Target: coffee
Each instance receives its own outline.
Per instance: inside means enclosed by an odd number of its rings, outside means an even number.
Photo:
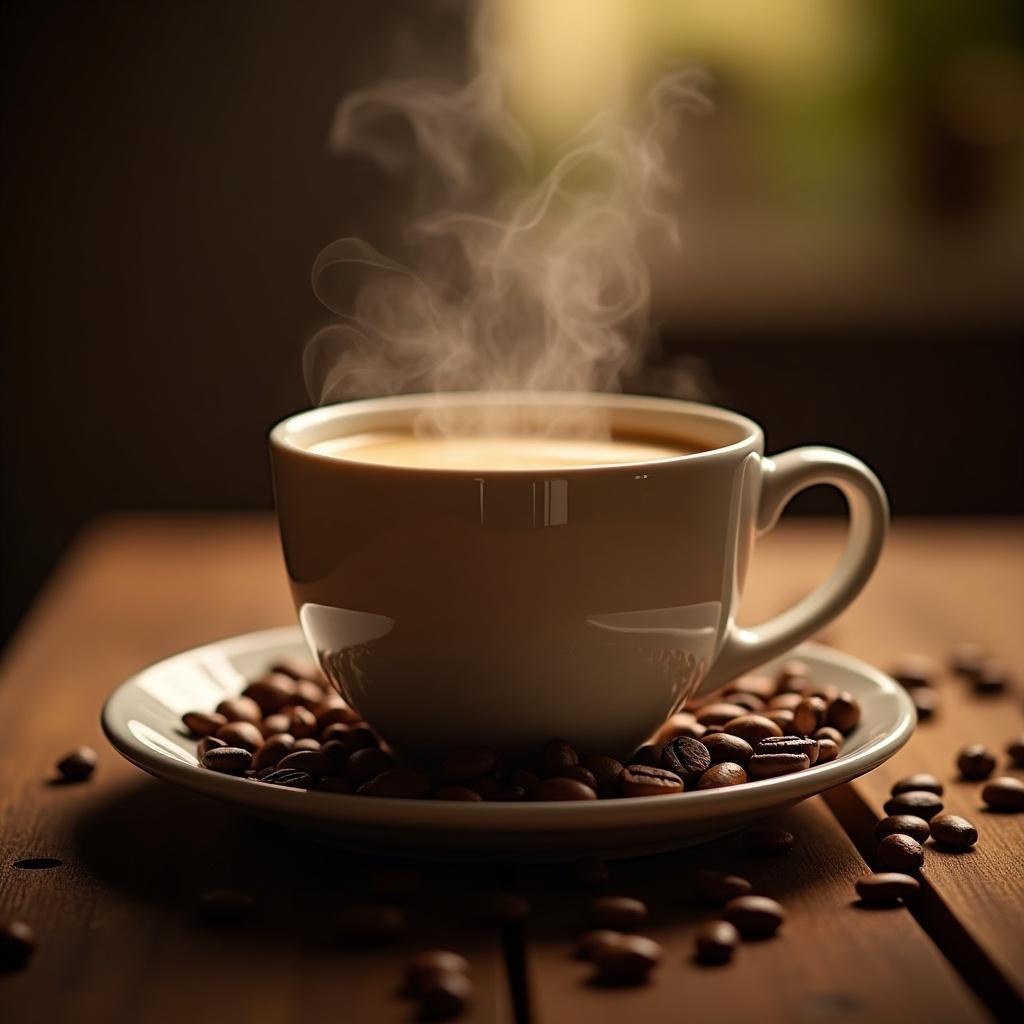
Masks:
[[[672,458],[698,451],[700,446],[666,439],[619,438],[606,440],[533,436],[506,437],[419,437],[403,432],[372,432],[335,438],[311,445],[309,450],[316,454],[347,460],[391,466],[473,470],[551,469],[633,463]]]

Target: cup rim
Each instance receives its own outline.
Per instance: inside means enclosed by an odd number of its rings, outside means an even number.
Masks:
[[[343,466],[347,469],[390,474],[438,474],[455,477],[478,477],[482,474],[508,476],[530,476],[557,470],[558,474],[583,475],[614,470],[675,466],[704,461],[763,446],[763,430],[757,422],[737,412],[707,403],[655,396],[577,391],[517,391],[511,390],[416,393],[351,400],[317,407],[289,415],[276,423],[269,432],[269,445],[321,463]],[[484,401],[489,405],[594,405],[611,410],[640,410],[688,415],[741,428],[744,435],[728,444],[665,458],[544,468],[530,467],[473,468],[382,464],[317,453],[295,440],[298,434],[316,426],[362,413],[397,411],[420,411],[435,406],[470,406]]]

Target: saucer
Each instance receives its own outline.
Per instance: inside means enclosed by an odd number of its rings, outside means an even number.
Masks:
[[[836,760],[795,774],[726,788],[646,798],[591,801],[505,803],[391,799],[294,790],[211,772],[197,764],[194,739],[181,727],[181,714],[191,710],[211,710],[282,655],[309,655],[297,626],[246,634],[195,648],[151,666],[120,685],[105,703],[101,721],[109,741],[125,758],[156,777],[234,805],[314,839],[349,850],[444,860],[553,861],[589,855],[609,858],[645,855],[704,842],[859,776],[887,760],[909,739],[915,724],[915,711],[905,691],[881,672],[855,658],[817,644],[802,644],[784,657],[805,660],[815,681],[850,692],[862,705],[862,719]]]

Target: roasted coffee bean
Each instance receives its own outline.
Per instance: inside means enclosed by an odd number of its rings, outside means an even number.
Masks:
[[[706,727],[698,722],[693,714],[689,712],[681,712],[672,716],[660,727],[655,735],[655,742],[664,743],[669,741],[677,736],[684,735],[697,739],[701,738],[706,732]]]
[[[592,789],[597,790],[597,782],[595,776],[587,769],[578,764],[566,767],[559,772],[557,777],[571,779],[581,782]]]
[[[746,850],[760,854],[775,855],[788,852],[793,848],[795,841],[794,836],[786,830],[775,828],[757,828],[749,830],[743,834],[742,841],[743,845]]]
[[[224,715],[215,712],[209,714],[196,711],[185,712],[182,718],[183,723],[188,730],[194,734],[201,736],[211,735],[228,723]]]
[[[819,697],[829,704],[841,696],[841,691],[834,685],[829,683],[811,682],[805,691],[805,697]]]
[[[766,708],[766,701],[763,699],[753,694],[737,692],[731,695],[730,699],[732,703],[744,708],[747,712],[760,713]]]
[[[696,713],[696,721],[704,726],[715,725],[725,725],[734,719],[747,714],[748,709],[744,706],[733,703],[718,702],[707,705],[699,709]]]
[[[595,778],[598,793],[602,796],[609,796],[618,791],[620,780],[624,766],[614,758],[602,755],[593,755],[583,759],[581,763]],[[515,784],[525,785],[520,782]]]
[[[214,736],[204,736],[199,741],[197,745],[197,758],[201,761],[206,752],[217,747],[223,747],[228,745],[225,741]]]
[[[839,756],[840,750],[839,746],[834,741],[827,739],[822,739],[818,741],[818,756],[814,764],[823,764],[828,763],[834,760]]]
[[[319,741],[311,737],[307,737],[296,740],[294,744],[294,751],[320,751],[322,747]]]
[[[289,725],[288,732],[298,739],[313,737],[317,734],[317,725],[315,716],[311,710],[302,706],[297,706],[290,709],[289,714]]]
[[[336,740],[330,740],[321,744],[321,753],[330,759],[334,774],[343,774],[349,758],[354,751],[343,742]]]
[[[723,693],[728,696],[734,693],[745,693],[754,695],[766,702],[776,695],[776,681],[768,676],[750,674],[742,676],[734,680],[723,689]]]
[[[277,734],[290,734],[287,732],[291,722],[290,715],[283,713],[275,713],[264,718],[258,726],[265,737]]]
[[[834,742],[841,751],[846,738],[836,729],[830,726],[825,726],[816,730],[813,734],[813,738],[820,741],[827,740]]]
[[[471,1001],[473,994],[472,984],[467,976],[463,973],[445,971],[432,974],[421,983],[417,996],[418,1004],[418,1019],[424,1021],[446,1021],[461,1015]]]
[[[482,922],[498,926],[505,926],[521,922],[527,918],[531,911],[530,903],[525,898],[514,892],[500,891],[486,894],[478,901],[478,911],[477,916]]]
[[[573,954],[576,959],[585,960],[593,960],[599,950],[605,946],[621,942],[626,936],[621,932],[608,929],[595,929],[584,933],[577,939]]]
[[[746,764],[753,752],[750,744],[738,736],[723,732],[709,735],[700,740],[709,753],[712,766],[727,761],[742,766]]]
[[[281,759],[292,752],[296,740],[289,734],[283,733],[268,737],[255,753],[253,757],[253,767],[258,770],[267,767],[276,766]]]
[[[752,748],[756,748],[760,741],[770,736],[782,736],[782,728],[772,720],[760,715],[746,714],[729,721],[724,727],[727,733],[744,739]]]
[[[419,799],[427,796],[431,789],[430,781],[418,771],[402,768],[392,768],[383,772],[359,787],[356,792],[361,795],[388,798]]]
[[[648,918],[648,907],[641,901],[632,897],[607,895],[595,897],[590,901],[589,916],[594,927],[612,929],[620,931],[628,931],[641,925]]]
[[[36,938],[33,930],[25,921],[15,920],[2,920],[0,924],[0,972],[20,969],[28,963],[36,949]]]
[[[316,720],[318,730],[322,734],[324,730],[333,725],[353,725],[359,722],[360,718],[355,710],[346,704],[339,698],[335,698],[341,703],[329,703],[323,702],[311,710]]]
[[[938,707],[938,697],[936,691],[924,688],[919,688],[910,691],[910,695],[920,722],[926,721],[933,717]]]
[[[290,699],[290,704],[301,707],[311,712],[322,702],[324,695],[322,688],[315,683],[309,680],[302,679],[295,682],[295,691]]]
[[[987,657],[987,653],[984,648],[975,643],[960,643],[952,652],[950,663],[952,669],[956,674],[971,680],[977,675]]]
[[[662,754],[662,767],[685,781],[698,779],[711,765],[711,757],[708,749],[702,741],[680,735],[665,745]]]
[[[965,818],[951,814],[939,814],[930,821],[930,830],[932,839],[943,846],[958,849],[967,849],[978,842],[978,833],[976,827]]]
[[[320,751],[306,750],[298,750],[288,754],[281,759],[277,766],[280,770],[290,770],[302,772],[318,778],[330,774],[333,770],[330,759]]]
[[[599,984],[612,985],[635,985],[643,983],[661,958],[662,952],[661,946],[653,940],[642,936],[628,935],[616,943],[609,943],[599,947],[592,958],[597,969],[596,980]]]
[[[964,747],[959,754],[957,760],[957,767],[963,779],[970,781],[980,781],[988,778],[996,768],[997,762],[996,758],[982,744],[975,744]]]
[[[924,843],[930,834],[930,827],[928,821],[915,815],[901,814],[886,817],[880,820],[877,824],[874,831],[875,838],[880,841],[889,835],[898,834],[909,836],[919,843]]]
[[[726,874],[710,870],[701,870],[697,872],[695,883],[695,893],[700,901],[716,905],[720,905],[732,899],[749,894],[752,890],[752,885],[748,880],[739,876]]]
[[[377,904],[369,904],[348,907],[337,915],[334,922],[336,937],[346,945],[361,946],[378,945],[393,942],[401,936],[405,929],[405,917],[400,909],[391,905]]]
[[[497,767],[499,762],[498,755],[491,749],[484,747],[468,747],[450,752],[443,760],[441,768],[444,780],[448,782],[467,782],[492,773]]]
[[[652,767],[660,767],[662,755],[665,744],[661,743],[654,743],[650,744],[646,744],[637,749],[632,756],[629,763],[633,765],[646,765]]]
[[[1002,812],[1017,812],[1024,811],[1024,782],[1016,778],[1005,776],[994,779],[982,788],[982,799],[990,810]]]
[[[439,950],[426,950],[417,954],[407,962],[405,970],[405,983],[403,994],[416,998],[422,989],[423,983],[438,973],[448,973],[467,974],[469,970],[469,962],[455,951]]]
[[[892,871],[903,872],[910,872],[918,870],[924,863],[924,851],[920,844],[914,839],[904,834],[897,833],[886,836],[879,844],[876,851],[876,859],[879,865]]]
[[[344,771],[345,777],[356,783],[366,783],[394,767],[395,763],[393,758],[378,747],[366,747],[353,752],[347,760]]]
[[[791,693],[778,694],[768,702],[768,711],[788,711],[791,715],[802,702],[804,698],[801,693]]]
[[[90,778],[94,772],[98,762],[98,756],[93,748],[86,746],[81,746],[69,752],[57,762],[56,769],[61,779],[67,782],[81,782]]]
[[[1012,765],[1016,767],[1024,767],[1024,736],[1020,736],[1009,742],[1006,748],[1006,751]]]
[[[621,792],[624,797],[643,797],[658,796],[682,792],[684,787],[683,780],[673,772],[663,769],[640,764],[634,764],[625,768],[621,776]]]
[[[448,800],[466,802],[478,802],[483,800],[482,795],[475,790],[466,786],[456,785],[452,784],[443,786],[435,790],[432,795],[432,799],[439,800]]]
[[[698,931],[695,940],[697,961],[707,965],[719,965],[727,963],[732,957],[740,941],[739,931],[732,923],[722,920],[717,920],[704,923]]]
[[[934,816],[942,811],[943,805],[941,798],[936,794],[929,791],[906,791],[892,797],[885,803],[884,808],[887,815],[912,815],[930,821]]]
[[[974,691],[980,695],[992,695],[1002,693],[1006,688],[1009,682],[1010,674],[1008,667],[1004,662],[994,659],[987,659],[982,665],[978,673],[973,680]]]
[[[587,857],[576,861],[573,865],[573,877],[578,884],[587,888],[599,888],[607,885],[610,879],[610,872],[606,862],[597,858]]]
[[[918,880],[907,874],[896,872],[883,872],[869,875],[857,880],[855,886],[857,894],[864,903],[874,905],[891,904],[901,900],[909,900],[921,890]]]
[[[701,775],[697,783],[697,790],[704,790],[722,788],[738,785],[747,782],[747,774],[743,767],[738,764],[727,762],[723,762],[713,766]]]
[[[342,794],[353,794],[356,788],[355,784],[347,779],[332,775],[319,780],[317,787],[318,791]]]
[[[234,721],[227,724],[219,729],[215,735],[219,739],[224,740],[227,745],[233,747],[239,747],[253,753],[262,746],[264,739],[263,734],[257,726],[249,722],[241,721]]]
[[[827,705],[827,723],[846,736],[855,730],[860,721],[861,715],[861,705],[850,693],[841,693]]]
[[[776,723],[784,733],[788,733],[792,731],[792,724],[794,720],[794,716],[792,711],[784,709],[769,709],[763,712],[763,716]]]
[[[563,740],[553,740],[544,746],[540,759],[540,767],[542,776],[555,776],[562,769],[579,763],[579,757],[575,749],[567,742]]]
[[[318,666],[307,658],[299,656],[282,655],[270,666],[269,673],[279,673],[290,677],[295,680],[305,680],[322,681],[322,675]]]
[[[260,781],[276,786],[295,789],[312,789],[315,783],[315,779],[307,773],[299,770],[284,768],[276,768],[261,777]]]
[[[732,899],[725,906],[723,912],[725,919],[735,926],[744,939],[765,938],[774,934],[784,921],[786,915],[782,906],[774,900],[761,896],[747,895]]]
[[[747,772],[750,778],[756,780],[772,778],[804,770],[811,766],[806,754],[797,754],[781,753],[779,754],[755,754],[748,763]]]
[[[378,868],[370,874],[368,882],[370,892],[374,899],[387,903],[405,903],[412,899],[423,888],[424,880],[423,873],[412,867],[400,865]]]
[[[894,680],[908,690],[931,687],[934,683],[938,673],[938,667],[932,658],[924,656],[911,654],[905,656],[893,666],[891,673]]]
[[[205,768],[225,774],[234,775],[241,775],[252,766],[252,755],[248,750],[238,747],[225,746],[211,749],[202,756],[202,763]]]
[[[548,801],[591,800],[596,799],[597,795],[593,788],[574,779],[555,776],[542,780],[529,791],[528,796],[531,801]]]
[[[724,733],[724,726],[718,725],[714,725],[706,727],[703,736],[698,738],[702,739],[708,735]]]
[[[800,736],[784,736],[782,737],[769,737],[761,741],[758,745],[756,753],[760,754],[779,753],[792,753],[805,754],[813,767],[819,757],[819,742],[812,737]]]
[[[818,696],[804,697],[794,710],[794,721],[793,726],[796,733],[800,735],[811,735],[822,726],[827,724],[826,719],[828,708],[827,702]]]
[[[289,677],[279,673],[272,673],[261,679],[257,680],[249,684],[242,692],[242,696],[254,700],[260,708],[264,716],[277,712],[291,700],[296,690],[295,682]]]
[[[939,796],[943,795],[944,789],[943,784],[933,775],[926,773],[917,773],[902,778],[891,786],[891,795],[895,796],[907,791],[924,791],[931,792]]]
[[[245,891],[233,889],[217,889],[201,892],[196,904],[196,913],[199,920],[206,924],[236,924],[251,916],[255,903],[253,895]]]
[[[775,682],[777,693],[796,692],[801,692],[809,679],[810,671],[806,663],[797,659],[790,659],[781,665],[776,675]],[[799,689],[794,689],[790,687],[799,687]]]
[[[246,722],[256,725],[262,720],[263,713],[256,701],[248,697],[240,696],[239,697],[222,700],[216,707],[216,712],[224,716],[228,722]]]

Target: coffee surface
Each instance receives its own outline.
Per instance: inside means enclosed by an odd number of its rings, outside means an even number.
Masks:
[[[498,469],[541,469],[623,464],[672,458],[699,450],[670,440],[597,439],[536,437],[420,438],[400,432],[380,432],[351,435],[313,444],[309,450],[315,454],[368,463],[393,466],[475,470]]]

